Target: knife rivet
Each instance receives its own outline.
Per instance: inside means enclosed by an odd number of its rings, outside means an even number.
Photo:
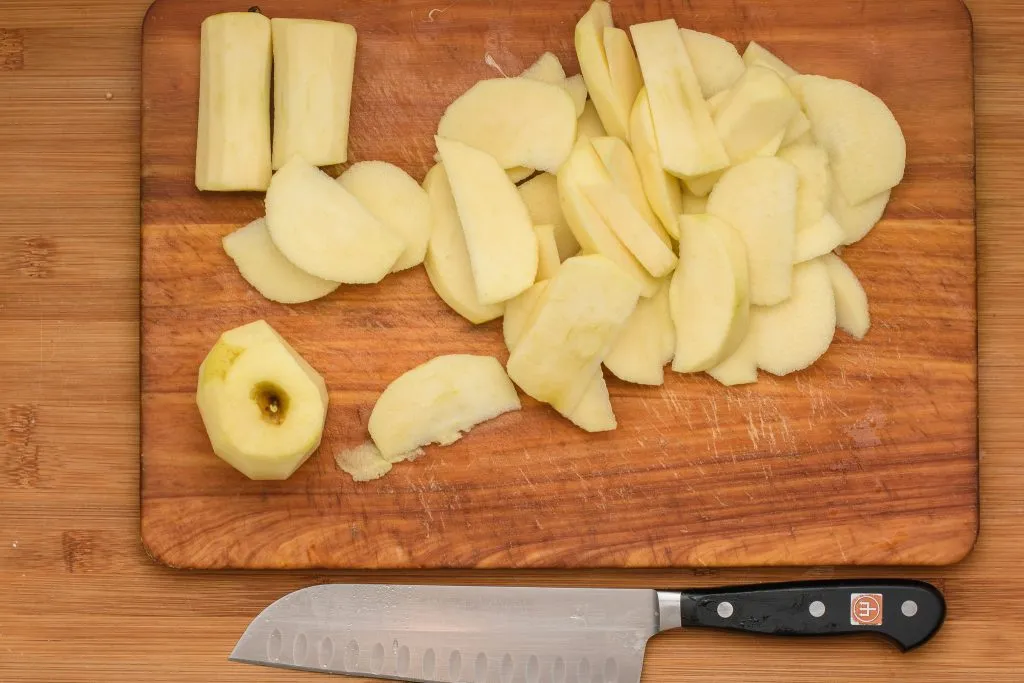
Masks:
[[[918,606],[916,602],[912,600],[907,600],[902,603],[901,607],[901,611],[904,616],[909,618],[915,616],[918,611]]]
[[[730,618],[734,612],[734,608],[731,602],[724,601],[719,603],[717,607],[717,613],[720,618],[725,619]]]
[[[823,602],[819,600],[814,600],[809,606],[809,612],[811,616],[815,618],[819,618],[823,616],[826,612],[826,608]]]

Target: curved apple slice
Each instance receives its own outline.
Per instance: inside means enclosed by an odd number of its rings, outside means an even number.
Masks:
[[[864,238],[881,219],[891,196],[891,190],[886,191],[872,197],[859,204],[851,205],[839,191],[834,191],[831,196],[829,207],[830,211],[842,228],[844,233],[843,244],[850,245]]]
[[[609,3],[602,0],[596,0],[576,24],[574,32],[574,44],[582,75],[603,127],[609,135],[628,140],[628,126],[629,108],[642,82],[638,64],[625,32],[614,27]]]
[[[765,66],[773,70],[785,79],[798,75],[797,71],[793,69],[767,49],[755,42],[751,40],[742,57],[744,62],[748,67],[756,65],[760,65]]]
[[[831,214],[825,213],[817,223],[797,233],[795,242],[794,263],[802,263],[829,253],[841,244],[843,236],[843,231]]]
[[[858,339],[863,339],[870,327],[870,316],[867,297],[863,287],[854,273],[842,259],[834,254],[827,254],[822,259],[826,266],[834,290],[835,298],[837,326]]]
[[[592,138],[603,137],[608,135],[603,125],[592,100],[588,99],[584,106],[583,111],[578,118],[577,127],[577,139],[584,136]]]
[[[744,73],[746,66],[734,45],[718,36],[681,27],[680,33],[689,56],[705,99],[731,87]]]
[[[635,101],[630,117],[630,142],[646,196],[652,209],[670,236],[679,238],[678,216],[683,213],[682,192],[678,179],[668,173],[662,168],[646,89],[641,89]]]
[[[564,260],[579,253],[580,247],[563,214],[559,196],[556,177],[548,173],[541,173],[518,186],[518,191],[526,206],[531,219],[534,225],[552,225],[558,247],[560,260]]]
[[[560,85],[566,80],[566,75],[558,57],[550,52],[545,52],[530,66],[521,73],[520,77],[543,82],[553,85]]]
[[[748,326],[748,331],[743,340],[731,355],[714,367],[707,370],[707,374],[725,386],[733,386],[754,383],[758,381],[756,354],[756,342]]]
[[[534,229],[538,246],[538,263],[536,280],[541,281],[553,278],[561,263],[559,256],[557,244],[554,233],[554,227],[550,225],[535,225]]]
[[[789,122],[799,109],[799,105],[782,78],[769,68],[756,65],[749,68],[731,89],[714,114],[715,127],[733,164],[753,157],[779,134],[784,135]]]
[[[797,193],[797,234],[817,223],[826,212],[832,192],[832,184],[827,155],[824,149],[815,144],[797,144],[779,150],[777,156],[791,163],[796,169],[799,183]]]
[[[675,350],[676,334],[671,315],[669,301],[670,280],[665,278],[655,296],[640,300],[608,355],[604,358],[604,364],[615,376],[624,381],[637,384],[659,386],[664,383],[664,366],[672,360]]]

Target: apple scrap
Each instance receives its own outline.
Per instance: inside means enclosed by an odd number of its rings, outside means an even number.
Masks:
[[[450,445],[475,425],[521,407],[516,387],[590,433],[617,428],[604,368],[624,383],[664,385],[666,364],[676,373],[706,373],[726,387],[757,382],[759,370],[780,376],[808,368],[828,350],[838,328],[861,340],[871,327],[867,291],[835,250],[863,239],[881,219],[906,166],[906,144],[897,121],[882,100],[855,83],[800,73],[754,41],[741,53],[723,38],[680,26],[671,18],[616,28],[609,3],[596,0],[575,26],[574,41],[581,74],[568,77],[558,57],[547,51],[517,77],[480,80],[448,106],[436,127],[437,162],[420,184],[401,168],[381,161],[359,161],[335,179],[317,167],[346,161],[356,34],[351,25],[236,13],[216,15],[203,22],[196,186],[205,190],[266,190],[265,215],[223,237],[223,249],[255,292],[276,303],[295,305],[330,295],[344,284],[369,284],[422,263],[434,291],[453,311],[475,325],[501,318],[508,363],[489,356],[447,355],[434,358],[396,378],[379,397],[368,422],[370,441],[336,454],[337,465],[359,482],[377,479],[430,444]],[[318,447],[328,400],[323,380],[267,323],[260,321],[224,333],[200,367],[197,401],[215,453],[251,479],[287,478]],[[275,76],[273,136],[270,128],[271,67]]]

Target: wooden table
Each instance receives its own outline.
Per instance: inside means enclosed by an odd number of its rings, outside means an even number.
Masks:
[[[157,566],[141,551],[138,517],[138,141],[140,22],[149,0],[4,0],[0,5],[0,376],[7,385],[0,408],[0,681],[255,681],[316,680],[308,676],[230,664],[225,657],[250,618],[282,593],[313,582],[370,579],[368,574],[181,573]],[[1024,661],[1024,535],[1014,530],[1024,517],[1024,437],[1017,393],[1024,376],[1019,356],[1024,310],[1017,300],[1024,285],[1021,184],[1024,180],[1024,60],[1017,45],[1024,40],[1024,0],[973,0],[976,33],[981,337],[982,532],[977,548],[964,563],[944,570],[911,570],[897,573],[935,580],[945,591],[951,608],[947,625],[931,645],[906,656],[871,640],[800,643],[731,635],[676,632],[651,642],[644,681],[719,681],[1020,680]],[[659,586],[869,574],[821,567],[801,571],[543,572],[374,574],[375,580],[523,583],[550,585]]]

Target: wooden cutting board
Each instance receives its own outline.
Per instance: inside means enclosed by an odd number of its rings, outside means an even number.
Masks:
[[[367,420],[377,395],[397,375],[439,354],[492,354],[506,361],[499,321],[473,328],[434,295],[421,267],[390,277],[378,286],[345,287],[317,302],[289,307],[265,301],[241,279],[219,245],[222,235],[263,214],[259,194],[199,194],[193,185],[200,23],[207,14],[250,7],[225,0],[160,0],[144,23],[142,108],[142,537],[153,557],[172,566],[198,568],[660,567],[746,565],[947,564],[964,557],[977,537],[978,499],[975,212],[971,22],[965,7],[952,0],[823,2],[798,0],[615,2],[618,26],[667,17],[742,44],[755,38],[799,70],[854,80],[881,96],[893,110],[909,142],[907,173],[878,228],[843,254],[868,290],[873,325],[861,343],[840,332],[827,354],[807,372],[728,389],[704,376],[668,374],[665,387],[648,389],[608,379],[620,428],[601,435],[584,434],[543,406],[525,399],[524,409],[477,427],[450,448],[428,448],[426,456],[373,483],[355,484],[334,466],[334,453],[365,441]],[[560,0],[352,3],[306,0],[259,3],[266,15],[325,18],[353,23],[359,35],[349,160],[386,159],[422,179],[433,158],[432,133],[445,106],[479,78],[517,73],[548,49],[574,74],[573,26],[587,4]],[[324,375],[332,399],[322,448],[286,482],[251,482],[212,455],[193,399],[198,365],[222,331],[261,318],[271,323]]]

